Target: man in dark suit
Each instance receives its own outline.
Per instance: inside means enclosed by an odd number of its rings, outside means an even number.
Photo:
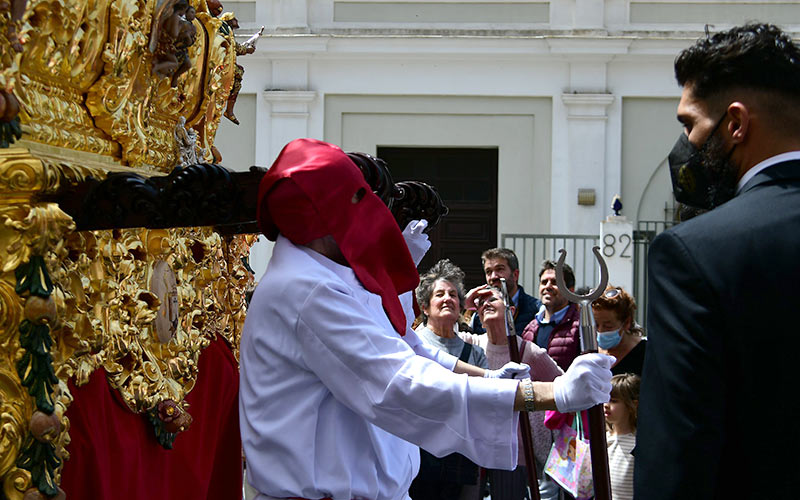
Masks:
[[[514,321],[516,333],[520,335],[527,324],[532,321],[541,304],[536,298],[526,294],[522,286],[518,286],[519,272],[519,264],[517,256],[512,250],[505,248],[495,248],[484,251],[481,258],[487,284],[499,289],[501,287],[500,278],[505,278],[509,295],[515,308]],[[470,326],[475,333],[485,333],[477,313],[472,318]]]
[[[677,113],[686,130],[669,157],[677,201],[712,210],[664,232],[653,241],[649,256],[648,345],[641,389],[634,470],[636,499],[752,499],[795,498],[800,490],[800,456],[791,437],[798,418],[798,359],[796,345],[800,332],[790,317],[797,309],[800,280],[800,49],[774,25],[752,24],[703,38],[680,54],[675,63],[677,82],[684,88]]]

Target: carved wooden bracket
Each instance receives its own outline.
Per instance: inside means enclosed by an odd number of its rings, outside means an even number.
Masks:
[[[75,184],[61,183],[65,186],[48,199],[58,203],[62,210],[74,218],[77,231],[142,227],[150,229],[207,226],[216,226],[222,233],[257,233],[256,217],[257,209],[256,204],[259,183],[266,169],[253,166],[248,172],[232,172],[220,165],[201,163],[185,167],[176,167],[169,175],[148,177],[132,172],[112,172],[102,181],[92,178]]]
[[[248,172],[234,172],[215,164],[200,163],[184,167],[176,167],[169,175],[148,177],[132,172],[112,172],[103,180],[91,178],[71,185],[65,178],[61,181],[62,189],[46,197],[46,201],[54,201],[74,219],[78,231],[143,227],[152,229],[186,227],[213,226],[222,234],[260,233],[257,223],[257,200],[259,183],[267,169],[252,166]],[[427,219],[432,229],[448,211],[434,187],[418,181],[405,181],[394,183],[385,165],[363,161],[357,163],[373,189],[390,208],[401,230],[413,219]]]

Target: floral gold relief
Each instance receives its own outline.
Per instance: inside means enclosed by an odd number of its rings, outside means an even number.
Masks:
[[[98,185],[124,177],[155,177],[174,170],[188,151],[176,189],[184,189],[198,161],[214,159],[214,136],[232,88],[237,55],[233,35],[222,19],[210,14],[204,0],[89,0],[11,0],[0,5],[0,379],[0,499],[63,498],[60,475],[69,462],[70,437],[67,411],[73,398],[68,383],[84,386],[99,368],[130,411],[153,423],[153,438],[167,449],[192,423],[191,409],[184,400],[198,378],[198,362],[204,348],[219,336],[229,344],[236,357],[246,308],[245,293],[254,283],[245,261],[255,237],[223,235],[208,226],[155,229],[132,227],[146,223],[87,225],[84,215],[95,207],[88,202]],[[176,139],[176,129],[190,140],[182,152]],[[107,213],[123,212],[113,195]],[[222,167],[205,165],[225,179],[231,177]],[[141,207],[132,203],[129,217]]]
[[[207,32],[218,35],[210,37],[211,41],[208,47],[208,63],[205,70],[206,91],[201,94],[203,98],[199,105],[198,113],[189,121],[189,125],[199,127],[201,145],[208,153],[207,159],[211,160],[211,152],[213,148],[213,142],[219,122],[224,112],[233,83],[236,64],[235,42],[232,31],[222,29],[223,21],[206,13],[202,13],[197,15],[202,21]]]
[[[105,133],[96,128],[83,103],[83,95],[99,76],[102,69],[101,54],[107,38],[107,13],[112,0],[95,0],[91,3],[84,0],[31,0],[28,4],[30,35],[21,63],[22,76],[17,95],[21,104],[23,129],[34,141],[102,154],[115,154],[118,148]]]
[[[83,385],[94,370],[103,366],[111,383],[120,393],[130,409],[140,413],[154,408],[160,401],[170,400],[181,403],[194,384],[197,376],[197,361],[202,350],[218,334],[237,347],[244,310],[243,290],[240,294],[229,292],[232,281],[248,287],[253,277],[243,269],[240,256],[250,248],[241,236],[226,241],[208,227],[191,229],[98,231],[76,234],[65,241],[66,258],[52,262],[52,276],[58,297],[59,325],[54,331],[58,344],[56,364],[63,362],[60,373]]]

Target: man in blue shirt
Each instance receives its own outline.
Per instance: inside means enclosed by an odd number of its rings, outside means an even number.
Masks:
[[[497,288],[501,288],[501,277],[506,280],[509,295],[514,307],[514,321],[516,333],[520,335],[527,324],[532,321],[541,304],[536,298],[525,293],[522,287],[518,285],[519,273],[519,265],[517,256],[512,250],[505,248],[495,248],[484,251],[481,258],[487,284]],[[475,333],[486,333],[476,313],[471,320],[470,326]]]

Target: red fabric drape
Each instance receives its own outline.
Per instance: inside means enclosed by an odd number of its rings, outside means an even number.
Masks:
[[[202,499],[240,499],[242,492],[242,466],[238,414],[238,367],[231,350],[223,339],[217,338],[201,354],[198,364],[199,372],[196,385],[186,398],[194,422],[188,430],[178,434],[172,450],[163,449],[155,438],[152,426],[144,415],[132,414],[122,402],[118,393],[109,386],[103,369],[95,371],[87,384],[79,388],[69,383],[74,400],[67,412],[70,422],[71,443],[68,447],[71,458],[65,462],[61,486],[69,499],[113,500]]]

